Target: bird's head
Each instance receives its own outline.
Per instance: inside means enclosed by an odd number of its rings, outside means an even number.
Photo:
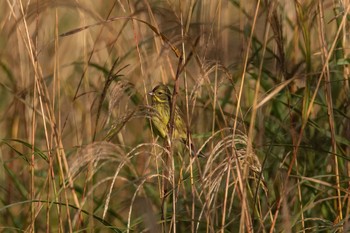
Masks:
[[[159,85],[158,85],[149,93],[148,93],[152,98],[152,102],[155,103],[165,103],[170,101],[171,97],[171,93],[169,89],[166,85],[162,84]]]

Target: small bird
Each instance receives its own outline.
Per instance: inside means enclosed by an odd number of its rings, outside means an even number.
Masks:
[[[168,138],[168,125],[170,118],[170,110],[172,102],[172,95],[168,87],[164,84],[160,84],[155,87],[149,94],[152,98],[152,106],[154,110],[154,114],[152,114],[151,119],[152,123],[162,138]],[[187,138],[187,128],[182,117],[178,106],[176,106],[174,114],[174,122],[173,135],[173,139],[179,140],[188,147]],[[197,154],[192,143],[191,144],[191,150],[193,155]],[[201,153],[198,155],[202,157],[205,156]]]

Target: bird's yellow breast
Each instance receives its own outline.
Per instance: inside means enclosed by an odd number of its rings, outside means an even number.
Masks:
[[[153,105],[154,109],[156,113],[152,116],[152,122],[154,126],[155,126],[159,133],[162,138],[166,138],[168,135],[168,125],[170,118],[170,109],[169,104],[158,103]],[[177,107],[175,110],[174,121],[173,138],[176,139],[186,140],[187,138],[186,130],[186,126],[183,121],[183,120],[180,115],[179,109]]]
[[[170,110],[168,105],[167,104],[159,103],[153,105],[155,112],[155,113],[152,117],[152,122],[154,126],[155,126],[159,133],[162,138],[166,138],[167,136],[167,125],[169,121],[170,115]]]

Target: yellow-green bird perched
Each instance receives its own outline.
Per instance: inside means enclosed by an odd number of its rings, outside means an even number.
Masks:
[[[153,89],[149,94],[152,98],[152,106],[155,112],[151,117],[152,123],[159,133],[162,138],[168,138],[168,131],[169,127],[168,125],[170,118],[170,110],[172,102],[172,95],[168,87],[164,84],[160,84]],[[179,108],[176,106],[174,114],[174,122],[173,135],[173,139],[179,140],[187,146],[188,146],[187,139],[188,139],[187,134],[187,128],[181,115]],[[193,155],[197,154],[192,143],[190,144]],[[201,153],[199,153],[199,156],[205,156]]]

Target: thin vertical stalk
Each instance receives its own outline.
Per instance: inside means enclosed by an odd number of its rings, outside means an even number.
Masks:
[[[35,199],[35,173],[34,175],[35,169],[35,158],[34,154],[35,142],[35,115],[36,115],[34,110],[32,113],[32,133],[31,138],[32,139],[31,146],[32,144],[31,153],[31,164],[30,168],[31,172],[30,171],[31,177],[31,184],[30,199],[33,200]],[[36,2],[36,31],[37,31],[35,39],[35,55],[37,58],[38,54],[37,52],[38,44],[39,19],[38,4],[38,0]],[[33,201],[31,204],[31,223],[30,232],[34,232],[35,226],[35,204]],[[34,93],[33,100],[33,109],[35,109],[36,95],[36,85],[33,85],[33,95]],[[38,69],[39,64],[36,58],[35,64],[37,69]]]
[[[332,154],[333,154],[335,175],[336,179],[337,195],[337,204],[339,221],[343,220],[342,211],[342,206],[340,186],[339,169],[337,153],[337,149],[335,135],[335,125],[333,111],[333,103],[331,91],[330,78],[329,63],[325,61],[328,56],[327,45],[325,37],[324,22],[323,5],[322,1],[318,1],[319,18],[320,37],[319,38],[321,46],[322,62],[325,69],[324,80],[325,78],[325,87],[324,85],[326,96],[328,117],[331,134]],[[345,30],[342,34],[346,34]],[[345,28],[340,28],[343,30]]]
[[[258,0],[256,5],[253,22],[252,23],[252,27],[244,59],[244,64],[241,79],[240,89],[239,90],[235,117],[232,135],[233,139],[234,139],[238,121],[238,117],[240,109],[242,98],[243,89],[244,85],[250,50],[255,29],[256,23],[261,1]],[[247,224],[249,233],[252,229],[252,225],[249,213],[246,196],[245,185],[245,176],[242,177],[242,173],[237,156],[234,156],[237,165],[236,167],[238,180],[239,184],[239,188],[242,195],[242,204],[241,227]],[[222,226],[225,225],[226,201],[223,209]],[[228,184],[227,182],[225,192],[225,200],[226,200],[227,196],[228,188]],[[236,150],[235,149],[234,140],[232,140],[232,151]],[[228,169],[227,179],[229,178],[230,174],[229,174],[231,169]],[[231,161],[230,163],[231,158],[228,158],[229,164],[228,166],[230,167]],[[222,228],[222,232],[225,230]],[[241,232],[244,229],[240,229]]]
[[[307,122],[303,121],[296,144],[293,149],[293,154],[292,159],[289,166],[286,178],[286,180],[289,179],[294,163],[296,159],[304,131]],[[340,24],[339,28],[335,37],[328,53],[328,55],[325,60],[325,64],[328,64],[330,59],[333,54],[337,41],[342,30],[342,28],[347,18],[347,15],[350,9],[350,6],[347,6],[347,8],[344,13],[344,15]],[[321,72],[320,76],[319,76],[317,84],[311,99],[310,102],[306,115],[307,119],[308,119],[311,113],[316,97],[316,96],[319,92],[319,89],[324,76],[326,71],[326,66],[324,65]],[[280,200],[279,200],[276,205],[276,209],[271,227],[270,233],[274,232],[274,227],[276,223],[278,214],[280,210],[281,204],[286,194],[287,189],[282,190],[283,195],[282,193]],[[337,189],[338,191],[338,186]]]

